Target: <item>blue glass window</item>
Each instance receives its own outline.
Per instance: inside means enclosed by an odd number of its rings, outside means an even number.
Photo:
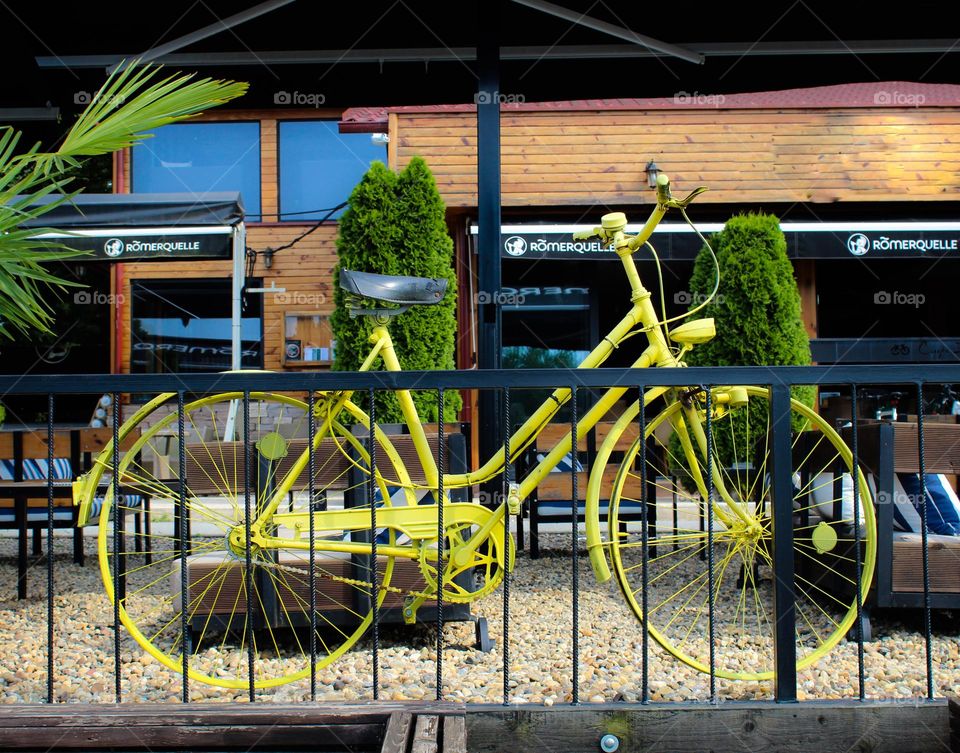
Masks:
[[[203,123],[173,124],[157,129],[152,137],[135,146],[132,151],[132,190],[136,193],[178,193],[199,194],[215,191],[241,191],[247,221],[259,221],[261,211],[260,180],[260,125],[255,122]]]
[[[347,200],[352,190],[375,160],[386,161],[386,146],[373,144],[369,133],[339,134],[337,121],[288,121],[279,123],[280,214],[284,221],[321,220],[330,209]],[[340,209],[332,218],[339,217],[344,210]]]

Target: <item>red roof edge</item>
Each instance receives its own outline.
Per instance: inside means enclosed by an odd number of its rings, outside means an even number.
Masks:
[[[581,100],[550,102],[512,102],[501,105],[501,111],[603,111],[626,110],[714,110],[781,109],[845,109],[849,108],[908,109],[940,107],[960,107],[960,84],[933,84],[899,81],[856,83],[761,92],[728,94],[678,91],[672,97]],[[458,113],[475,112],[476,104],[458,104],[384,107],[359,107],[346,110],[340,122],[340,132],[386,131],[389,113]]]
[[[344,112],[338,125],[340,133],[372,133],[388,131],[388,108],[384,107],[375,108],[369,107],[358,107],[349,109]]]

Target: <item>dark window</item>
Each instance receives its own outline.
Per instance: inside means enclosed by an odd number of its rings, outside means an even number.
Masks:
[[[289,121],[279,123],[280,212],[282,220],[297,221],[322,219],[330,209],[347,200],[352,190],[375,160],[386,161],[386,149],[384,145],[373,144],[370,133],[348,134],[339,133],[337,121]],[[339,217],[343,209],[331,216]]]
[[[816,273],[818,336],[822,338],[954,338],[960,335],[960,327],[950,305],[945,305],[957,296],[957,278],[953,271],[957,264],[956,260],[899,259],[857,263],[853,260],[817,261]]]
[[[157,129],[151,137],[136,145],[132,151],[132,190],[136,193],[183,193],[195,195],[220,191],[240,191],[248,220],[257,221],[261,219],[260,172],[260,125],[255,122],[170,124]]]
[[[198,280],[132,281],[131,336],[131,373],[180,373],[225,371],[231,369],[231,283],[229,279]],[[250,295],[243,312],[241,335],[243,368],[263,368],[261,301],[260,296]],[[257,280],[248,280],[251,286],[259,284]]]

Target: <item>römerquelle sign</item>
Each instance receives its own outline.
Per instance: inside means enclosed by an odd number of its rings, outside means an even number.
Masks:
[[[85,231],[81,234],[62,234],[40,236],[56,240],[73,249],[91,252],[87,260],[120,261],[145,260],[153,261],[191,259],[226,259],[231,257],[233,236],[231,228],[216,228],[216,233],[205,227],[200,233],[165,232],[158,234],[129,231],[105,230],[101,232]]]
[[[884,258],[960,258],[960,222],[850,222],[794,223],[787,222],[780,225],[786,238],[788,256],[792,258],[821,259]],[[503,225],[500,242],[501,257],[516,259],[616,259],[617,255],[595,239],[583,241],[573,239],[573,232],[591,229],[585,225],[530,225]],[[694,259],[703,243],[689,226],[665,223],[660,225],[651,240],[661,259]],[[697,227],[706,237],[722,229],[722,224],[706,223]],[[628,233],[639,232],[640,226],[628,226]],[[644,258],[642,249],[637,258]],[[477,234],[475,225],[470,232]]]

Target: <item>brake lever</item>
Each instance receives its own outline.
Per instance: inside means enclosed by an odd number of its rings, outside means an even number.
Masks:
[[[685,209],[696,197],[709,189],[705,186],[700,186],[694,190],[683,199],[678,199],[670,198],[665,202],[665,206],[676,209]]]
[[[601,239],[605,238],[604,228],[600,227],[595,227],[589,230],[579,231],[574,232],[572,236],[573,240],[588,240],[592,238],[597,237]]]

